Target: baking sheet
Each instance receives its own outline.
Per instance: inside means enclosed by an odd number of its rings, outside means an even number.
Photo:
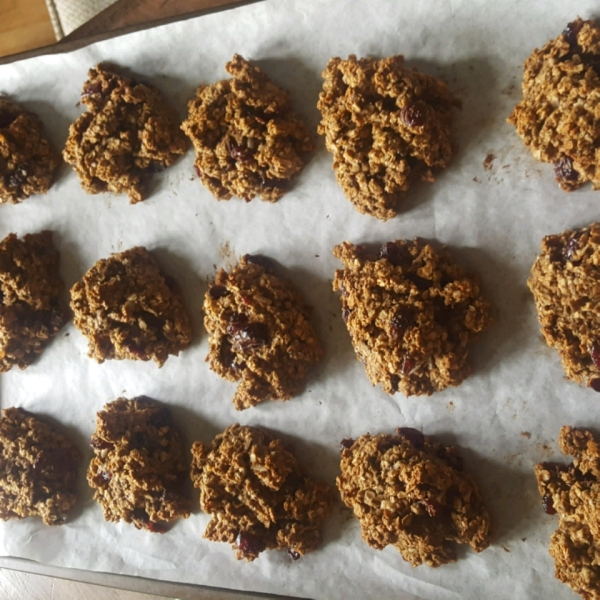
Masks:
[[[197,84],[224,78],[224,64],[236,52],[256,61],[273,80],[292,91],[295,106],[315,131],[319,116],[315,106],[321,83],[320,73],[331,56],[404,54],[411,65],[444,79],[464,103],[456,118],[457,155],[446,173],[407,194],[402,215],[385,223],[356,213],[336,184],[323,140],[293,190],[277,203],[214,200],[194,174],[192,152],[158,177],[152,195],[143,204],[129,205],[125,195],[86,196],[71,169],[65,165],[49,194],[0,208],[0,236],[52,229],[61,254],[63,277],[70,288],[97,259],[138,244],[155,250],[164,268],[180,282],[197,331],[193,346],[159,370],[155,364],[111,361],[100,366],[87,357],[86,340],[70,323],[30,369],[1,376],[1,407],[20,406],[61,421],[91,457],[87,443],[95,425],[95,413],[118,396],[150,395],[170,405],[190,441],[207,441],[232,422],[270,427],[292,443],[312,474],[334,483],[339,463],[338,440],[413,425],[445,442],[460,444],[467,466],[479,482],[495,522],[494,545],[480,554],[461,549],[459,562],[436,569],[410,567],[391,546],[378,553],[362,542],[358,524],[339,502],[326,526],[323,548],[293,563],[284,552],[265,552],[253,564],[236,560],[229,546],[200,539],[209,517],[197,511],[162,536],[105,521],[88,488],[73,521],[59,528],[47,528],[35,519],[0,524],[0,553],[55,565],[240,589],[321,598],[419,597],[428,599],[573,597],[570,589],[555,580],[547,546],[558,520],[543,514],[532,470],[534,463],[560,456],[555,442],[560,425],[595,426],[600,416],[598,396],[565,380],[557,355],[542,343],[526,279],[543,235],[586,224],[600,218],[600,195],[588,189],[566,195],[555,183],[551,166],[536,163],[504,120],[520,97],[521,65],[532,49],[558,34],[574,16],[594,17],[595,1],[583,0],[575,8],[556,0],[523,4],[515,0],[447,0],[346,2],[339,0],[273,0],[115,38],[66,54],[43,56],[0,67],[0,90],[39,113],[56,145],[63,147],[69,123],[79,115],[78,95],[89,67],[104,59],[125,66],[160,87],[182,113]],[[427,398],[391,397],[371,386],[353,352],[330,281],[339,265],[330,250],[339,241],[377,242],[416,236],[447,243],[466,267],[479,271],[495,309],[496,325],[484,335],[471,354],[475,373],[462,385]],[[267,403],[238,414],[231,403],[235,385],[220,380],[206,365],[207,337],[202,328],[201,299],[216,268],[232,266],[236,257],[246,252],[269,254],[284,266],[314,307],[314,320],[328,353],[301,396],[287,403]]]

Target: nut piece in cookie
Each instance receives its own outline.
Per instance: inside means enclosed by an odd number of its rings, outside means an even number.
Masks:
[[[395,546],[405,560],[413,566],[424,564],[434,567],[456,560],[455,543],[468,544],[478,553],[489,546],[491,534],[490,516],[484,504],[477,486],[471,477],[462,471],[462,461],[454,447],[440,445],[413,428],[397,429],[397,435],[364,435],[355,440],[343,440],[341,458],[341,474],[336,481],[344,503],[351,508],[361,523],[362,536],[368,545],[379,550],[390,544]]]
[[[551,536],[549,552],[555,561],[555,576],[587,600],[600,599],[600,447],[596,438],[587,430],[563,426],[560,431],[558,442],[562,453],[575,457],[570,465],[546,462],[536,465],[535,472],[543,508],[547,514],[559,516],[558,530]]]
[[[523,98],[510,115],[507,121],[516,127],[518,134],[537,160],[553,164],[557,182],[564,191],[572,191],[591,180],[594,189],[600,189],[600,156],[597,149],[600,144],[600,129],[598,125],[598,106],[600,102],[600,28],[592,21],[584,21],[577,17],[555,40],[550,41],[540,50],[536,49],[525,62],[522,88]]]
[[[89,355],[101,363],[108,359],[155,360],[161,367],[170,355],[177,355],[191,344],[192,334],[190,318],[184,305],[181,293],[176,283],[163,273],[158,262],[152,254],[143,247],[136,247],[98,261],[71,290],[71,306],[76,327],[89,339]]]
[[[313,480],[306,475],[301,465],[276,437],[262,428],[240,426],[236,423],[214,439],[210,446],[195,442],[192,447],[192,462],[191,475],[194,486],[200,490],[200,506],[203,511],[212,515],[203,537],[212,541],[228,542],[236,552],[237,558],[252,561],[265,549],[286,549],[293,560],[316,549],[320,545],[322,524],[330,514],[333,497],[330,487],[325,483]]]
[[[136,528],[161,533],[167,532],[167,522],[182,517],[187,518],[190,513],[191,502],[185,490],[185,484],[189,473],[186,462],[184,443],[167,407],[149,398],[141,396],[131,400],[120,398],[108,404],[97,415],[97,427],[90,441],[95,453],[87,472],[88,484],[95,489],[94,499],[101,505],[106,521],[133,523]]]
[[[4,520],[34,516],[40,516],[46,525],[60,525],[66,521],[68,514],[78,497],[77,482],[82,455],[75,445],[52,425],[19,408],[8,408],[3,411],[0,421],[0,518]]]
[[[394,217],[403,192],[407,191],[413,182],[434,180],[434,170],[447,167],[452,156],[451,129],[454,108],[460,106],[460,102],[450,93],[444,82],[405,66],[403,55],[377,60],[350,55],[347,60],[332,58],[323,72],[324,84],[317,106],[323,116],[317,132],[325,136],[326,147],[333,155],[333,167],[337,180],[347,197],[359,212],[385,220]]]
[[[218,200],[227,200],[234,196],[250,201],[257,195],[268,202],[276,202],[286,191],[290,180],[304,168],[306,161],[305,154],[314,149],[308,130],[299,116],[292,111],[289,93],[275,86],[261,69],[236,54],[226,65],[226,70],[234,78],[198,87],[195,98],[189,102],[188,117],[182,124],[182,129],[192,141],[196,152],[195,168],[203,183]]]
[[[600,273],[597,266],[600,261],[600,223],[594,223],[588,227],[572,231],[567,229],[563,234],[546,236],[542,241],[542,251],[533,265],[528,283],[534,298],[542,333],[548,345],[558,350],[566,376],[578,383],[584,382],[594,390],[600,392],[600,304],[597,290],[600,285]]]
[[[20,240],[13,232],[0,242],[0,372],[6,372],[14,366],[24,369],[33,363],[67,321],[66,312],[60,302],[60,295],[64,287],[59,271],[59,254],[52,243],[52,232],[46,230],[36,234],[27,234]]]
[[[272,273],[273,263],[265,257],[245,255],[230,273],[220,270],[205,296],[204,305],[205,316],[204,323],[209,335],[210,350],[207,359],[212,370],[229,381],[241,381],[232,400],[237,410],[248,408],[268,399],[288,400],[302,391],[310,365],[322,359],[323,351],[314,329],[309,320],[310,311],[292,284]]]
[[[154,173],[161,171],[175,162],[187,150],[187,141],[180,129],[178,115],[165,101],[158,89],[117,73],[109,66],[101,64],[89,71],[80,100],[89,110],[83,114],[70,126],[69,134],[63,154],[65,160],[73,166],[85,191],[92,194],[108,191],[128,194],[131,204],[144,200],[148,181]]]
[[[53,183],[55,172],[60,162],[60,155],[47,138],[41,120],[33,113],[27,111],[10,101],[0,97],[0,203],[18,203],[31,195],[46,193]]]
[[[384,391],[390,394],[400,391],[406,395],[430,395],[449,386],[457,386],[472,372],[467,360],[469,344],[492,323],[489,304],[482,294],[478,277],[467,273],[457,265],[446,250],[438,252],[421,240],[409,241],[398,240],[383,245],[378,252],[345,242],[335,247],[333,252],[345,265],[344,269],[336,271],[332,289],[341,292],[342,312],[357,356],[364,365],[368,376],[373,385],[381,383]]]

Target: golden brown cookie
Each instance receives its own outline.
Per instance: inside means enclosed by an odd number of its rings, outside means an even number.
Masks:
[[[60,301],[60,295],[64,287],[59,271],[59,254],[53,244],[51,231],[46,230],[36,234],[29,234],[20,239],[13,232],[0,242],[0,372],[6,372],[14,366],[24,369],[31,364],[50,342],[67,321],[67,315]]]
[[[227,380],[240,382],[233,399],[236,409],[243,410],[268,399],[287,400],[300,393],[304,385],[310,366],[322,359],[323,351],[314,329],[309,320],[310,311],[293,285],[273,273],[274,264],[267,257],[245,255],[230,273],[220,270],[205,296],[204,305],[205,318],[204,323],[209,335],[210,350],[207,359],[212,370]]]
[[[460,384],[472,371],[467,361],[469,344],[492,323],[489,304],[482,294],[478,277],[463,270],[445,249],[439,253],[422,240],[408,241],[397,240],[383,245],[378,252],[346,242],[335,247],[333,252],[345,265],[344,269],[336,271],[332,289],[341,292],[342,312],[356,353],[373,385],[381,383],[384,391],[391,394],[400,391],[408,396],[427,394]]]
[[[540,50],[536,49],[525,62],[522,87],[523,99],[515,108],[507,120],[516,127],[519,136],[537,159],[554,165],[556,179],[563,190],[572,192],[590,180],[594,189],[600,189],[600,128],[597,108],[600,103],[600,28],[592,21],[587,21],[577,18],[555,39],[550,41]]]
[[[113,254],[107,259],[98,260],[71,290],[71,306],[76,327],[89,339],[89,355],[101,363],[108,359],[155,360],[161,367],[170,355],[177,355],[191,344],[192,334],[191,322],[178,286],[172,279],[163,273],[158,262],[152,254],[143,247],[135,247],[123,252]]]
[[[463,471],[461,459],[454,447],[440,445],[413,428],[397,429],[397,435],[364,435],[355,440],[347,439],[342,441],[341,474],[336,481],[344,503],[351,508],[361,524],[363,539],[372,547],[380,550],[390,544],[395,546],[405,560],[413,566],[424,564],[434,567],[457,560],[455,544],[468,544],[478,553],[489,546],[491,537],[491,520],[477,486],[471,477]]]
[[[83,189],[90,194],[105,192],[128,193],[131,204],[144,200],[151,175],[173,164],[187,150],[187,141],[180,129],[178,115],[165,101],[158,89],[148,84],[137,82],[132,78],[118,74],[111,65],[101,64],[90,70],[80,100],[89,110],[83,114],[70,126],[69,134],[63,154],[64,160],[73,166],[79,177]]]
[[[542,333],[548,345],[558,350],[566,376],[578,383],[584,382],[594,390],[600,392],[600,304],[597,291],[600,285],[600,273],[597,268],[600,261],[600,223],[594,223],[588,227],[577,230],[566,230],[563,234],[546,236],[542,241],[542,251],[533,265],[528,283],[534,298]]]
[[[75,445],[52,425],[41,420],[21,408],[8,408],[3,411],[0,421],[0,518],[4,520],[34,516],[40,516],[46,525],[59,525],[65,522],[71,509],[78,497],[77,482],[82,455]]]
[[[333,499],[332,491],[327,484],[313,480],[306,475],[302,466],[274,435],[261,428],[241,426],[237,424],[228,428],[214,439],[210,446],[195,442],[192,447],[192,464],[191,475],[194,486],[200,490],[200,508],[212,516],[203,537],[210,540],[231,543],[238,559],[255,560],[264,549],[285,549],[294,560],[318,547],[321,540],[321,530],[324,520],[329,516]]]
[[[564,426],[560,431],[558,442],[562,452],[575,458],[570,465],[546,462],[536,465],[535,470],[539,491],[542,497],[542,506],[547,514],[553,515],[558,513],[559,519],[558,530],[551,536],[549,552],[555,562],[555,576],[587,600],[600,600],[600,447],[598,442],[590,431]]]
[[[447,167],[452,156],[451,129],[454,108],[460,106],[460,102],[450,93],[444,82],[405,66],[403,55],[377,60],[350,55],[347,60],[332,58],[323,72],[324,84],[317,106],[323,116],[317,132],[325,136],[326,147],[333,155],[333,167],[337,180],[345,194],[359,212],[385,220],[396,216],[401,195],[416,181],[434,181],[434,170]]]
[[[0,203],[18,203],[31,195],[46,193],[54,181],[54,176],[60,161],[60,155],[46,136],[42,122],[36,114],[25,110],[16,104],[4,98],[0,98]]]
[[[131,400],[120,398],[108,404],[97,415],[97,426],[91,440],[94,456],[88,468],[87,479],[90,486],[95,489],[94,497],[101,505],[106,521],[133,523],[136,528],[162,533],[166,531],[168,522],[180,517],[187,518],[190,513],[191,502],[184,488],[189,472],[186,462],[184,443],[167,407],[149,398],[142,396]]]
[[[290,180],[304,168],[307,159],[306,154],[314,149],[308,130],[299,116],[293,112],[289,93],[275,86],[261,69],[236,54],[226,65],[226,70],[234,78],[198,87],[195,98],[189,103],[187,120],[182,124],[182,128],[191,140],[196,152],[195,168],[203,183],[218,200],[227,200],[234,196],[250,201],[257,195],[269,202],[276,202],[290,187]]]

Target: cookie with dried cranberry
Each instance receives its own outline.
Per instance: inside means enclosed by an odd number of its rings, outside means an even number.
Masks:
[[[192,334],[191,321],[183,302],[182,294],[176,282],[164,273],[155,257],[143,247],[135,247],[123,252],[112,254],[109,258],[97,261],[71,290],[71,306],[76,327],[88,338],[89,356],[101,363],[108,359],[153,360],[161,367],[170,355],[177,355],[191,344]]]
[[[46,525],[62,525],[67,519],[70,511],[78,498],[77,480],[82,454],[72,441],[65,436],[53,425],[40,419],[21,408],[8,408],[3,411],[0,421],[0,518],[4,520],[34,516],[39,516]]]
[[[61,296],[64,286],[59,270],[60,256],[53,244],[51,231],[46,230],[39,233],[26,235],[19,239],[13,232],[0,242],[0,372],[5,372],[16,366],[23,370],[33,363],[52,340],[67,321],[67,315],[61,301]]]
[[[188,142],[180,129],[180,120],[174,109],[167,104],[160,91],[152,85],[139,82],[130,77],[119,74],[113,66],[100,64],[90,70],[81,95],[81,101],[89,110],[83,114],[70,126],[69,134],[63,154],[64,160],[73,166],[85,191],[91,194],[106,192],[127,193],[132,204],[145,200],[152,175],[172,165],[187,149]]]
[[[385,244],[377,251],[370,248],[345,242],[335,247],[332,253],[344,263],[344,269],[336,271],[332,289],[341,292],[342,317],[346,323],[356,353],[373,385],[381,383],[384,391],[390,394],[400,391],[406,395],[430,395],[449,386],[458,386],[472,371],[467,361],[470,344],[492,323],[490,303],[483,296],[478,276],[465,272],[445,249],[438,252],[430,244],[418,239],[414,241],[399,240]]]
[[[317,131],[324,136],[327,149],[332,153],[335,176],[347,197],[358,211],[385,220],[395,216],[403,194],[417,181],[434,181],[434,171],[448,167],[453,153],[451,131],[453,109],[460,106],[460,101],[455,98],[442,81],[405,66],[404,57],[400,55],[378,60],[350,55],[347,60],[332,58],[323,72],[324,84],[317,106],[323,116]]]
[[[342,440],[341,473],[336,482],[343,501],[354,513],[361,523],[362,537],[369,546],[379,550],[389,545],[395,546],[405,560],[413,566],[424,564],[436,567],[456,560],[456,544],[469,544],[477,553],[489,547],[491,536],[491,520],[476,483],[462,468],[462,460],[453,446],[444,446],[412,428],[400,428],[396,434],[364,435],[355,440]]]
[[[290,451],[270,431],[255,427],[245,427],[235,424],[216,436],[209,446],[196,441],[192,447],[192,462],[191,475],[194,486],[200,490],[200,508],[212,516],[203,537],[212,541],[231,543],[238,559],[255,560],[262,551],[269,549],[287,550],[292,559],[296,560],[319,547],[323,522],[330,514],[333,495],[328,485],[307,476],[302,466]]]
[[[232,401],[237,409],[242,410],[269,399],[287,400],[301,392],[311,366],[322,358],[323,350],[314,329],[309,320],[310,310],[292,284],[274,274],[274,263],[265,257],[245,255],[230,273],[220,270],[206,293],[204,303],[205,318],[204,323],[209,335],[210,350],[207,359],[212,370],[227,380],[240,382]]]
[[[551,536],[549,551],[555,562],[555,576],[561,581],[567,584],[585,599],[600,599],[600,446],[597,439],[590,431],[564,426],[560,431],[558,442],[562,453],[575,457],[569,466],[562,463],[541,463],[535,466],[535,472],[544,510],[549,515],[559,514],[558,530]]]
[[[600,132],[597,108],[600,102],[600,27],[593,21],[587,21],[577,18],[555,39],[550,41],[541,49],[535,49],[525,62],[522,87],[523,98],[508,118],[508,122],[515,126],[518,134],[536,159],[553,165],[558,184],[564,191],[573,191],[588,182],[592,183],[594,189],[600,189],[600,156],[597,149],[600,144]]]
[[[88,483],[95,491],[94,498],[101,505],[106,521],[133,523],[137,529],[146,529],[152,532],[165,533],[168,523],[180,517],[187,518],[190,513],[191,501],[185,489],[185,484],[189,475],[184,444],[181,433],[174,423],[170,412],[167,407],[152,399],[142,396],[131,400],[120,398],[106,405],[103,411],[98,412],[96,429],[91,439],[94,455],[87,472]]]
[[[218,200],[229,200],[233,195],[250,201],[257,196],[266,201],[274,202],[281,198],[290,186],[293,178],[302,171],[307,161],[307,154],[314,149],[308,130],[300,116],[293,112],[289,93],[273,84],[260,68],[236,54],[225,68],[232,78],[209,85],[201,85],[196,92],[196,97],[188,104],[188,118],[182,123],[182,129],[191,140],[196,152],[195,168],[204,185]]]
[[[597,291],[600,284],[598,265],[600,261],[600,223],[595,223],[579,230],[567,230],[562,234],[546,236],[542,241],[541,252],[534,263],[528,281],[528,285],[533,295],[542,334],[548,345],[557,349],[566,375],[576,383],[584,383],[600,393],[600,304]]]
[[[4,98],[0,98],[0,203],[18,203],[32,195],[46,193],[53,183],[56,170],[60,163],[60,155],[49,140],[45,132],[43,124],[37,115]]]

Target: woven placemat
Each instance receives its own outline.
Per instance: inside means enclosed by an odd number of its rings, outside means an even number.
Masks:
[[[51,20],[57,40],[61,39],[79,27],[105,9],[117,1],[115,0],[46,0],[47,5]]]

